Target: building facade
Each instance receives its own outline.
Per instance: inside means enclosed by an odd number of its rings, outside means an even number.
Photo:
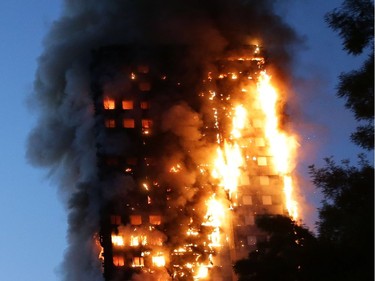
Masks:
[[[191,59],[187,46],[110,46],[94,51],[91,69],[92,92],[95,114],[95,122],[98,168],[103,200],[100,232],[101,256],[105,281],[131,280],[133,274],[155,276],[155,280],[235,280],[232,270],[233,263],[255,249],[256,242],[267,237],[254,225],[256,216],[262,214],[287,214],[283,192],[283,179],[275,166],[264,127],[265,116],[256,97],[258,77],[265,68],[265,59],[259,46],[248,45],[226,50],[221,56],[201,62]],[[246,113],[244,121],[239,120],[242,111]]]

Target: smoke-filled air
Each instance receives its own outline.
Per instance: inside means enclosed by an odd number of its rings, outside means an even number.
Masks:
[[[68,222],[67,247],[59,273],[63,281],[178,280],[232,280],[231,264],[246,254],[262,236],[254,225],[254,216],[265,213],[286,214],[296,219],[301,215],[296,196],[298,189],[293,179],[297,138],[283,121],[283,112],[287,101],[292,52],[299,42],[297,36],[275,11],[280,2],[264,0],[172,0],[149,1],[145,0],[65,0],[60,18],[53,23],[43,42],[44,49],[39,58],[31,101],[38,114],[38,122],[28,138],[27,158],[33,165],[45,168],[65,204]]]

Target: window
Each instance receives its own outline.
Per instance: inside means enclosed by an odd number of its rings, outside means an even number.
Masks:
[[[130,246],[135,246],[135,247],[139,246],[139,236],[135,236],[131,235],[130,238]]]
[[[144,92],[145,91],[150,91],[151,89],[151,84],[148,82],[142,82],[140,83],[139,84],[139,90]]]
[[[252,197],[249,195],[244,195],[242,198],[243,204],[246,205],[252,205]]]
[[[108,128],[114,128],[116,127],[116,123],[115,119],[106,119],[105,122],[105,127]]]
[[[136,236],[131,235],[130,238],[130,246],[137,247],[141,244],[142,245],[146,245],[147,243],[147,236],[144,235]]]
[[[107,97],[105,99],[104,97],[103,103],[104,109],[108,110],[112,110],[115,109],[115,100],[111,98]]]
[[[259,157],[258,156],[257,161],[258,166],[267,166],[267,158],[265,157]]]
[[[152,125],[153,124],[152,120],[148,119],[142,119],[142,134],[146,135],[150,134]]]
[[[136,165],[138,161],[139,160],[135,157],[130,157],[132,158],[126,158],[126,164],[131,165]]]
[[[254,225],[255,223],[255,219],[253,215],[246,215],[245,218],[245,224],[248,225]]]
[[[125,118],[124,120],[123,118],[123,127],[126,128],[133,128],[135,127],[135,123],[134,119],[129,119]]]
[[[153,123],[152,120],[148,119],[142,119],[142,128],[146,129],[150,129],[151,128]]]
[[[263,205],[272,205],[272,197],[270,196],[262,196],[262,201]]]
[[[259,119],[254,119],[252,123],[254,128],[261,128],[262,126],[262,121]]]
[[[157,267],[164,267],[166,263],[165,260],[164,256],[162,254],[158,254],[160,255],[154,256],[152,258],[152,264]]]
[[[138,72],[140,73],[147,74],[149,71],[149,66],[147,65],[139,65],[137,68]]]
[[[111,220],[111,224],[114,225],[120,225],[121,223],[121,216],[117,215],[111,215],[110,220]]]
[[[113,256],[113,264],[116,266],[123,266],[125,265],[124,258],[123,256]]]
[[[269,177],[267,176],[260,176],[259,178],[260,182],[260,185],[266,186],[264,185],[269,185]]]
[[[244,173],[241,173],[239,180],[239,184],[242,185],[250,185],[250,181],[248,175]]]
[[[149,219],[150,224],[155,225],[160,225],[161,223],[161,216],[157,215],[151,215],[150,214]]]
[[[263,147],[265,146],[265,142],[263,138],[256,138],[255,141],[255,145],[259,147]]]
[[[117,235],[113,234],[111,236],[112,244],[115,246],[121,247],[124,246],[124,240],[122,236],[121,235]]]
[[[155,166],[156,164],[155,159],[153,158],[146,157],[145,159],[144,157],[144,162],[147,167],[151,166]]]
[[[145,110],[150,109],[150,103],[146,101],[142,101],[140,104],[141,109]]]
[[[133,259],[132,266],[135,267],[143,267],[144,265],[144,261],[143,257],[133,257]]]
[[[133,109],[133,101],[131,100],[123,100],[122,103],[122,109],[125,110],[129,110]]]
[[[118,165],[118,159],[111,157],[107,158],[106,157],[105,161],[108,166],[114,166]]]
[[[252,246],[256,245],[257,240],[256,237],[257,236],[247,236],[247,245]]]
[[[130,223],[133,225],[141,225],[142,223],[142,217],[139,215],[131,215],[130,218]]]

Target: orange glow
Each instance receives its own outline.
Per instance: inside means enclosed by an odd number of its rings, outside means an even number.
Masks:
[[[214,168],[212,172],[212,176],[220,181],[219,185],[225,189],[228,192],[229,198],[232,198],[232,194],[236,191],[241,173],[241,169],[244,165],[245,161],[239,143],[242,137],[242,132],[245,128],[246,123],[247,119],[247,111],[243,105],[236,105],[233,110],[232,126],[231,133],[229,137],[230,141],[224,140],[224,147],[217,147],[217,156],[214,162]]]
[[[178,173],[181,169],[181,165],[179,164],[174,165],[176,166],[171,167],[170,172],[173,173]]]
[[[123,256],[113,256],[113,264],[116,266],[123,266],[125,265],[125,261]]]
[[[234,116],[232,120],[232,127],[231,136],[236,139],[240,138],[242,135],[241,131],[245,128],[247,114],[246,110],[243,105],[239,105],[235,107],[234,112]]]
[[[108,110],[112,110],[115,109],[115,100],[111,98],[107,97],[105,97],[103,101],[103,103],[104,109]]]
[[[217,200],[216,200],[213,195],[207,202],[207,211],[205,217],[205,222],[201,225],[210,226],[212,227],[212,231],[208,236],[209,242],[210,240],[209,246],[212,247],[217,247],[221,246],[221,237],[220,228],[222,225],[222,223],[225,219],[225,213],[223,205]]]
[[[142,183],[142,187],[143,186],[145,190],[149,191],[149,188],[147,183]]]
[[[292,167],[292,158],[297,145],[296,139],[292,136],[290,136],[285,133],[280,131],[279,126],[279,121],[277,109],[277,105],[279,98],[276,90],[271,83],[271,77],[264,71],[262,71],[259,77],[257,86],[258,94],[258,98],[261,108],[265,115],[264,129],[266,138],[268,140],[270,153],[273,156],[276,170],[283,178],[284,182],[284,194],[286,202],[286,206],[289,214],[293,219],[298,219],[298,209],[296,201],[293,198],[293,188],[292,179],[290,175]]]
[[[144,258],[142,257],[135,257],[133,258],[132,267],[143,267],[144,265]]]
[[[130,238],[130,246],[136,247],[140,245],[146,245],[147,243],[147,236],[145,236],[131,235]]]
[[[124,246],[124,241],[122,236],[118,235],[116,235],[112,234],[111,239],[112,237],[112,244],[115,246]]]
[[[136,236],[131,235],[130,238],[130,246],[139,246],[139,238],[140,237]]]
[[[152,259],[152,264],[157,267],[164,267],[166,263],[165,258],[162,253],[158,253],[158,255],[157,256],[153,256]]]
[[[207,278],[208,276],[208,269],[207,267],[202,265],[203,266],[200,266],[197,272],[197,273],[194,277],[194,279],[200,279]]]
[[[236,191],[240,174],[240,169],[243,164],[243,159],[240,148],[238,144],[230,144],[225,141],[223,149],[217,148],[217,157],[214,163],[214,169],[212,172],[213,177],[220,180],[220,185],[229,193],[229,197],[232,198],[232,193]]]

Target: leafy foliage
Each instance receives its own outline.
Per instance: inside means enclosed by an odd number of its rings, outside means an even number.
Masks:
[[[345,106],[353,112],[357,121],[363,121],[366,123],[357,127],[356,131],[351,136],[352,141],[363,148],[369,150],[374,149],[374,44],[374,4],[372,0],[345,0],[340,9],[335,9],[326,15],[325,19],[331,28],[338,32],[343,41],[343,47],[349,54],[358,55],[363,53],[367,48],[370,53],[360,69],[341,74],[339,78],[338,96],[346,100]]]
[[[239,276],[239,281],[245,281],[249,280],[260,281],[272,281],[277,280],[281,281],[298,280],[315,280],[315,264],[317,260],[315,254],[317,240],[308,229],[298,225],[288,217],[279,215],[277,216],[261,216],[257,218],[256,224],[269,235],[267,240],[263,241],[257,243],[257,250],[248,254],[248,258],[239,261],[234,265],[234,270]]]
[[[325,159],[326,163],[325,167],[317,169],[313,166],[310,167],[310,172],[312,176],[314,184],[321,190],[325,197],[322,206],[319,211],[319,216],[318,227],[320,244],[331,248],[331,252],[335,255],[337,263],[340,269],[335,276],[342,278],[336,280],[373,280],[373,273],[374,229],[374,168],[361,156],[358,167],[350,165],[349,161],[343,161],[340,166],[330,158]]]
[[[348,53],[356,55],[361,54],[365,48],[372,44],[373,44],[374,28],[374,5],[372,0],[345,0],[340,9],[335,9],[326,15],[325,19],[334,30],[338,32],[343,41],[344,48]]]

